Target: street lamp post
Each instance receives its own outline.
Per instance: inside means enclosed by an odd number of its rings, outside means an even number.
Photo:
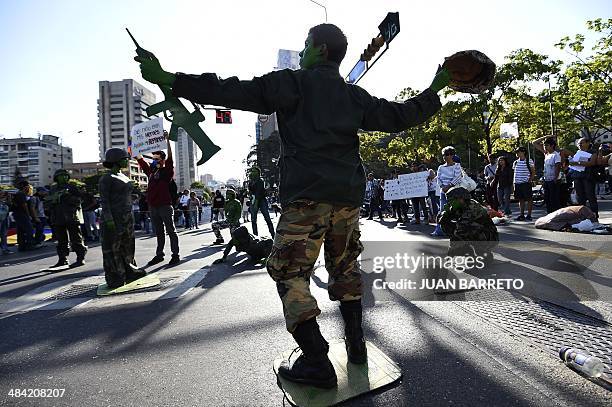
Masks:
[[[550,121],[552,136],[555,137],[554,117],[552,95],[551,84],[550,79],[551,75],[549,75],[548,78],[548,88],[549,92],[548,95],[549,103]]]
[[[327,11],[325,6],[321,4],[316,1],[312,0],[308,0],[311,2],[323,8],[325,13],[325,21],[327,24]]]

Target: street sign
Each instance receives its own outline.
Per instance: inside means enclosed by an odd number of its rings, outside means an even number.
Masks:
[[[400,29],[399,16],[399,12],[389,12],[386,17],[381,23],[378,27],[381,34],[384,38],[386,43],[389,44],[395,37],[399,33]]]

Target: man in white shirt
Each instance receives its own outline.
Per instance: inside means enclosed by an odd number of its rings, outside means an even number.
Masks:
[[[558,151],[556,151],[557,143],[555,137],[545,136],[533,141],[533,147],[545,155],[544,166],[544,197],[547,213],[553,212],[560,208],[560,179],[559,177],[561,169],[561,157]]]

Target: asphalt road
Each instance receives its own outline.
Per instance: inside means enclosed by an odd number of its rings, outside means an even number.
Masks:
[[[282,405],[282,396],[272,372],[272,361],[278,353],[296,346],[284,327],[281,305],[274,285],[261,265],[254,265],[244,256],[233,257],[229,264],[210,266],[222,248],[209,246],[214,239],[209,227],[201,230],[180,232],[182,263],[171,270],[160,266],[152,270],[171,284],[161,292],[119,296],[106,301],[96,298],[89,292],[62,299],[60,294],[70,287],[94,287],[101,279],[101,248],[91,246],[85,267],[54,275],[37,271],[55,262],[53,246],[24,256],[0,257],[0,405],[94,405],[131,406],[204,405],[255,406]],[[433,292],[414,300],[401,291],[388,290],[379,297],[373,291],[366,304],[364,322],[367,337],[401,366],[404,376],[401,384],[376,394],[369,394],[347,404],[359,406],[449,406],[581,406],[610,405],[612,398],[604,383],[594,383],[565,367],[549,350],[494,322],[484,314],[474,314],[463,300],[443,301]],[[601,320],[609,319],[612,237],[539,231],[527,224],[514,224],[500,228],[502,245],[496,251],[496,263],[479,274],[467,272],[468,278],[507,277],[526,279],[524,295],[555,301]],[[362,220],[362,237],[366,245],[381,241],[393,248],[398,243],[405,251],[440,250],[447,243],[427,236],[433,227],[425,225],[397,226],[393,220],[382,222]],[[342,324],[337,305],[328,300],[325,289],[327,277],[324,267],[318,267],[311,288],[323,312],[319,320],[326,338],[343,337]],[[9,389],[37,389],[65,389],[62,398],[10,398]],[[154,253],[155,239],[139,235],[137,242],[137,261],[143,265]],[[261,221],[259,230],[267,230]]]

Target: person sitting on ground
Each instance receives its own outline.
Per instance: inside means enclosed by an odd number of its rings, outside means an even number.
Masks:
[[[446,192],[447,203],[440,217],[440,225],[445,234],[450,237],[449,255],[474,255],[484,257],[485,262],[490,262],[493,258],[491,250],[497,246],[499,240],[497,228],[490,218],[486,209],[479,203],[472,199],[468,190],[457,185]]]
[[[226,216],[225,220],[214,222],[212,225],[212,229],[216,237],[215,245],[223,244],[224,240],[221,234],[220,230],[226,228],[230,228],[230,234],[237,228],[240,226],[240,217],[242,208],[239,201],[235,198],[235,190],[228,188],[226,191],[226,196],[224,210]]]
[[[224,250],[223,257],[214,261],[213,264],[218,264],[226,261],[228,255],[233,247],[235,247],[237,253],[242,252],[246,252],[255,263],[265,262],[271,251],[273,244],[273,240],[269,238],[259,238],[249,233],[245,226],[240,226],[231,233],[232,238]]]

